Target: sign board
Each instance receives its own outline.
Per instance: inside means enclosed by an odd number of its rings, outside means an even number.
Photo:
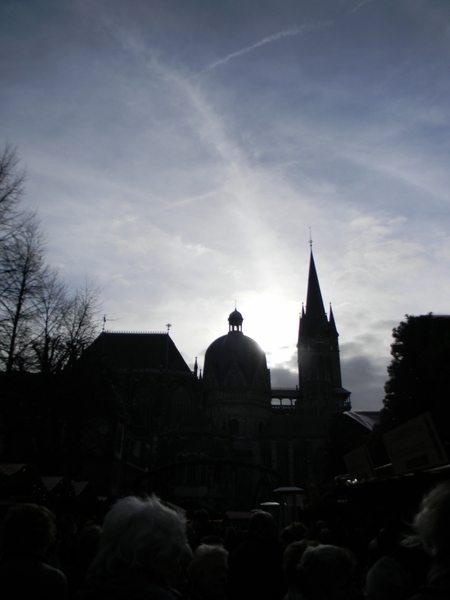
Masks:
[[[344,455],[344,458],[347,469],[347,471],[351,478],[361,480],[369,480],[375,478],[375,473],[367,446],[363,445]]]
[[[401,474],[438,466],[448,464],[448,460],[444,449],[429,413],[427,412],[383,435],[383,440],[394,470],[395,474]]]

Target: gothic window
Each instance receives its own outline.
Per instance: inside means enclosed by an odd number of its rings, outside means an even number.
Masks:
[[[283,442],[277,442],[277,469],[282,475],[285,486],[289,481],[289,448],[287,444]]]
[[[152,400],[148,386],[144,386],[137,394],[134,400],[134,404],[138,410],[144,427],[149,427],[151,419],[151,408]]]
[[[307,450],[305,444],[298,443],[294,447],[294,462],[295,476],[297,480],[306,480],[308,477],[308,473]]]
[[[245,380],[240,369],[236,363],[234,363],[228,372],[223,382],[223,387],[234,388],[245,387]]]
[[[325,377],[325,370],[324,357],[320,356],[322,357],[319,357],[318,365],[319,375],[319,380],[323,380]]]
[[[331,382],[332,380],[332,370],[331,359],[328,355],[326,362],[327,372],[327,381]]]
[[[169,422],[171,427],[184,422],[195,407],[196,407],[195,400],[186,388],[179,386],[174,391],[171,396],[169,406]]]
[[[261,455],[262,465],[265,467],[269,467],[269,469],[272,465],[271,446],[269,442],[266,442],[261,445]]]
[[[121,456],[123,448],[124,430],[124,429],[122,425],[118,425],[116,435],[116,449],[115,447],[116,454]]]

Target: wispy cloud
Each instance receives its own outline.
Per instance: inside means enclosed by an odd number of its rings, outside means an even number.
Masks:
[[[237,5],[231,22],[228,3],[216,3],[214,15],[201,3],[191,3],[180,17],[177,0],[123,3],[118,0],[73,1],[73,24],[53,2],[54,18],[33,11],[33,37],[19,10],[0,20],[0,77],[7,84],[0,103],[5,129],[32,170],[25,201],[39,210],[49,238],[48,257],[72,286],[82,285],[87,274],[105,286],[107,319],[124,318],[111,329],[162,330],[170,320],[174,339],[190,365],[211,342],[228,330],[227,318],[237,298],[246,331],[267,352],[274,385],[296,385],[295,347],[299,311],[306,294],[309,251],[307,226],[312,225],[317,266],[325,302],[331,301],[340,333],[344,386],[351,390],[354,408],[381,408],[392,329],[406,314],[446,313],[450,289],[450,238],[447,112],[448,35],[435,27],[436,16],[450,9],[411,11],[398,3],[398,20],[389,21],[390,5],[384,2],[366,6],[370,0],[311,2],[306,22],[303,3],[267,2],[250,10]],[[230,22],[241,26],[246,40],[229,47]],[[373,23],[364,18],[376,6],[386,18]],[[427,51],[412,54],[418,29]],[[7,60],[12,42],[21,47],[12,64]],[[398,30],[398,24],[415,18],[417,27]],[[233,74],[230,69],[235,58],[244,71]],[[278,16],[287,25],[273,25],[275,8]],[[215,78],[223,64],[227,79]],[[36,53],[36,42],[51,39]],[[377,32],[387,31],[382,47]],[[442,61],[432,60],[438,47]],[[261,90],[269,92],[261,102]]]
[[[219,66],[227,63],[231,60],[238,57],[249,53],[264,45],[277,41],[285,37],[295,36],[305,32],[319,29],[334,24],[330,21],[326,22],[320,23],[311,23],[300,26],[296,26],[290,29],[273,34],[259,41],[252,45],[229,54],[229,55],[212,63],[203,70],[200,74],[206,73]]]
[[[372,0],[362,0],[359,4],[348,12],[348,14],[352,14],[357,12],[358,11],[366,4]]]

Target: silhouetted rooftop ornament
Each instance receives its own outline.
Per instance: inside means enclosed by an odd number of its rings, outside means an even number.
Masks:
[[[241,331],[242,333],[242,329],[243,317],[241,313],[235,309],[229,316],[228,320],[229,324],[229,331]]]
[[[103,323],[102,328],[102,332],[105,332],[106,330],[106,323],[112,321],[117,321],[122,319],[107,319],[106,314],[104,314],[102,319]]]

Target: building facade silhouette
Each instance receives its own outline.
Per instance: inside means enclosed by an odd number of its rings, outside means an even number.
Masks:
[[[265,354],[256,341],[243,334],[243,315],[235,309],[228,317],[228,332],[211,343],[205,354],[203,376],[199,376],[197,361],[191,371],[168,333],[124,333],[102,332],[85,353],[82,364],[103,377],[109,412],[103,427],[103,441],[80,461],[78,478],[97,482],[99,495],[118,496],[132,492],[155,492],[163,498],[185,506],[195,503],[227,510],[250,510],[265,501],[273,500],[273,489],[282,486],[304,486],[320,477],[327,423],[330,414],[350,409],[350,393],[342,387],[337,327],[331,309],[328,317],[325,311],[313,256],[311,250],[306,306],[302,308],[298,338],[298,385],[294,388],[272,388]],[[97,438],[101,437],[97,421],[91,419],[86,425]],[[86,430],[80,439],[91,439]]]

